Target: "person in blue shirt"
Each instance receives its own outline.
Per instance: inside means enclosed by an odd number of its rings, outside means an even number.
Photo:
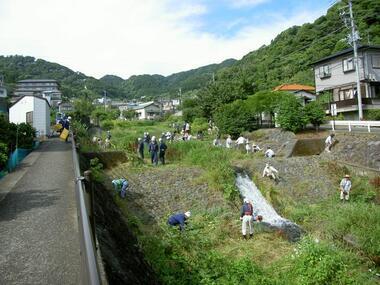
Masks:
[[[169,217],[168,222],[168,224],[172,226],[176,226],[178,225],[180,230],[183,231],[185,226],[186,220],[191,216],[191,212],[189,211],[188,211],[184,213],[178,213],[173,215]]]
[[[158,163],[158,155],[159,147],[156,140],[155,136],[153,136],[152,139],[151,143],[149,145],[149,151],[151,155],[151,160],[152,164],[157,165]]]

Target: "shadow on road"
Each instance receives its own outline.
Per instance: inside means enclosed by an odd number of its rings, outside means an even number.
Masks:
[[[32,189],[21,192],[12,192],[8,193],[6,197],[0,203],[0,221],[7,221],[15,219],[18,215],[26,211],[36,208],[43,208],[48,207],[54,205],[56,201],[60,199],[60,195],[57,195],[59,189],[37,190]]]

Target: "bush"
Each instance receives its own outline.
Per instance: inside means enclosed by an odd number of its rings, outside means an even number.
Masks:
[[[280,125],[282,129],[294,132],[295,133],[301,130],[307,125],[308,119],[299,100],[293,95],[284,94],[278,106],[277,113],[276,122]]]
[[[0,143],[0,171],[4,168],[8,159],[8,148],[6,144],[4,143]]]
[[[366,119],[369,120],[380,120],[380,109],[376,109],[378,110],[370,110],[366,111]]]
[[[257,129],[257,122],[255,114],[249,109],[245,101],[241,100],[238,100],[230,104],[225,105],[217,110],[214,114],[214,119],[215,123],[218,127],[221,133],[228,134],[235,138],[245,131],[252,131]]]

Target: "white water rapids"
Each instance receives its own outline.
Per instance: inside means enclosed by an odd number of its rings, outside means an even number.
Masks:
[[[275,227],[283,227],[290,224],[294,224],[288,220],[281,217],[267,201],[263,196],[257,187],[251,179],[245,174],[238,173],[236,180],[236,184],[242,196],[252,201],[255,215],[263,215],[263,222],[267,223]]]

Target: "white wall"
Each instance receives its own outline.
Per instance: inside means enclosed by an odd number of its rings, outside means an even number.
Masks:
[[[21,99],[14,105],[10,107],[9,112],[9,121],[18,124],[22,123],[26,123],[26,113],[33,111],[33,127],[38,131],[40,135],[50,135],[50,108],[45,100],[37,97],[30,96],[26,96]]]
[[[34,110],[34,102],[33,97],[27,96],[28,97],[24,97],[18,101],[15,105],[11,106],[9,110],[9,121],[16,124],[25,123],[26,123],[26,113]]]
[[[50,110],[49,106],[46,101],[35,97],[34,100],[33,124],[33,126],[37,132],[38,130],[40,136],[49,136],[50,134]]]

